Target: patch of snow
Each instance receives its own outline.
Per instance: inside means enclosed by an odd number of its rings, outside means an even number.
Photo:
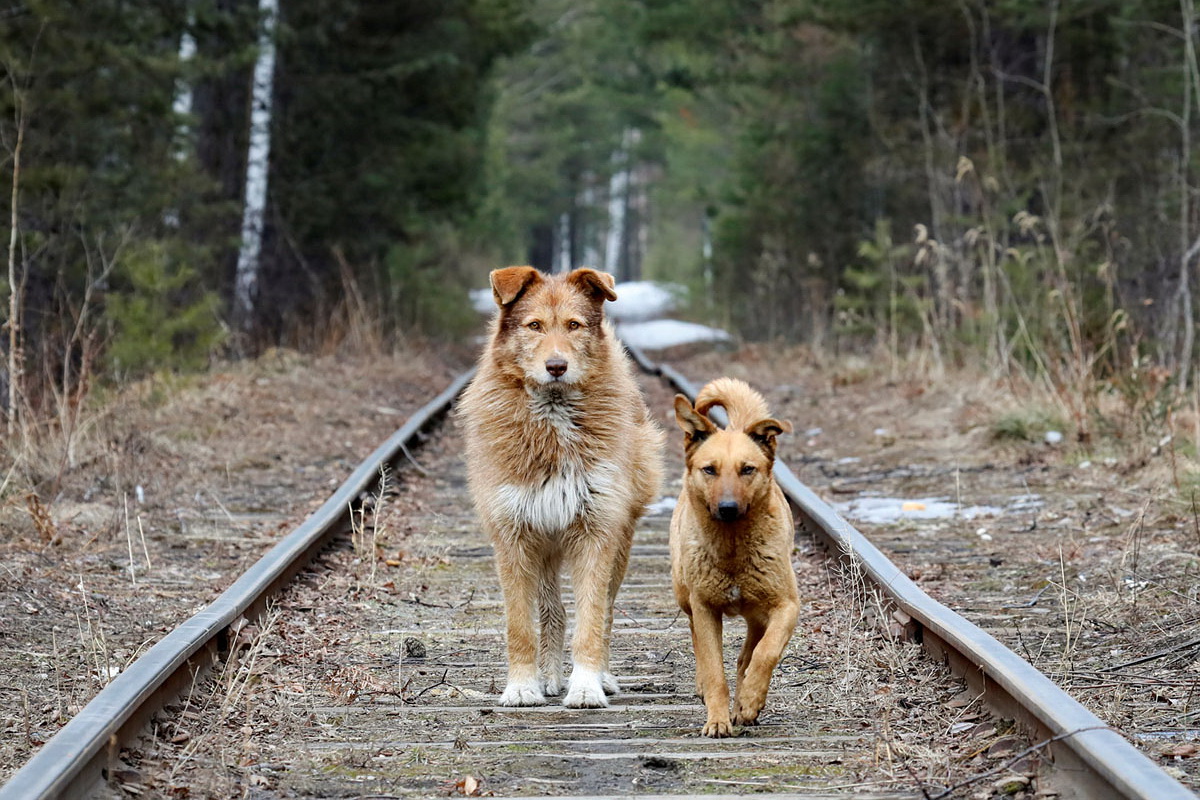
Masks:
[[[675,308],[684,291],[682,286],[670,284],[662,284],[646,281],[631,281],[616,284],[615,289],[618,299],[606,306],[605,313],[612,320],[622,322],[644,321],[658,318]]]
[[[672,513],[677,504],[677,498],[673,496],[664,496],[659,500],[648,505],[645,512],[646,516],[660,516],[667,515]]]
[[[724,330],[713,328],[699,324],[674,320],[655,320],[653,321],[624,323],[618,326],[618,334],[625,343],[641,349],[650,350],[663,349],[685,344],[700,342],[732,342],[732,336]]]
[[[469,296],[471,305],[473,309],[482,314],[491,314],[496,308],[492,290],[489,288],[469,290]]]
[[[848,518],[871,524],[892,524],[904,519],[925,520],[958,517],[969,519],[1000,514],[1002,509],[992,506],[961,506],[944,498],[920,498],[913,500],[882,497],[861,497],[842,503],[834,503],[834,508]]]

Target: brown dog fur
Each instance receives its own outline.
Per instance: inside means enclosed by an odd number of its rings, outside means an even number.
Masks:
[[[791,561],[794,532],[791,511],[772,474],[777,434],[792,431],[790,423],[771,418],[763,398],[742,381],[722,377],[702,388],[694,408],[682,394],[675,397],[676,420],[685,434],[686,466],[682,489],[670,526],[670,546],[673,584],[678,605],[689,617],[696,662],[696,690],[706,705],[707,719],[701,733],[711,737],[731,736],[733,725],[754,725],[765,703],[770,678],[796,625],[799,593]],[[731,726],[728,688],[723,669],[722,650],[723,616],[744,616],[748,632],[737,662],[735,710]],[[706,414],[716,404],[726,408],[729,426],[721,430]]]
[[[499,704],[511,706],[540,705],[561,692],[565,615],[558,577],[564,560],[572,571],[577,620],[572,643],[573,668],[563,704],[569,707],[602,707],[618,688],[609,666],[613,600],[625,574],[636,521],[660,488],[662,432],[650,418],[627,357],[603,313],[603,302],[616,299],[612,275],[581,268],[566,275],[547,276],[528,266],[493,270],[490,280],[498,309],[475,377],[463,396],[458,410],[465,432],[469,482],[478,515],[492,542],[506,606],[508,679]]]

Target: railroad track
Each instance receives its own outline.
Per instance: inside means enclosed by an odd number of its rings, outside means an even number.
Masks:
[[[625,691],[609,710],[576,712],[553,705],[531,709],[495,709],[493,680],[503,678],[502,608],[487,549],[471,517],[454,431],[435,435],[422,454],[430,474],[413,476],[403,489],[427,500],[411,547],[396,579],[357,576],[341,596],[335,570],[308,567],[323,550],[327,561],[349,563],[355,554],[327,548],[349,530],[354,507],[377,490],[381,464],[403,471],[419,438],[431,433],[471,375],[463,374],[374,452],[312,517],[278,544],[212,604],[180,626],[117,677],[0,789],[0,800],[170,791],[173,776],[157,777],[147,765],[174,761],[225,776],[193,793],[324,796],[418,796],[436,793],[565,794],[804,792],[804,796],[932,797],[1004,776],[966,767],[936,779],[899,767],[894,753],[879,751],[880,735],[836,695],[850,688],[840,659],[805,658],[804,638],[848,639],[834,623],[802,624],[774,681],[763,725],[733,740],[709,741],[696,735],[704,710],[690,695],[691,657],[686,625],[673,608],[666,565],[668,509],[649,515],[639,530],[628,578],[620,596],[613,657]],[[932,600],[780,463],[776,474],[806,535],[797,564],[803,591],[822,617],[844,604],[816,549],[827,551],[843,585],[848,574],[865,589],[858,599],[933,658],[914,666],[910,647],[885,642],[906,676],[928,677],[945,663],[996,716],[1017,721],[1042,762],[1038,780],[1069,797],[1190,799],[1195,796],[1045,677],[980,629]],[[245,713],[241,763],[228,765],[188,747],[200,737],[179,734],[181,713],[196,718],[198,677],[214,664],[222,677],[237,660],[248,667],[239,692],[255,692],[255,710]],[[348,615],[344,597],[355,598],[342,651],[353,664],[291,657],[288,651],[332,616]],[[642,369],[673,389],[694,396],[695,387],[670,367],[660,367],[633,353]],[[253,669],[274,659],[274,673]],[[243,632],[258,628],[261,635],[248,642]],[[142,773],[127,767],[140,758]]]

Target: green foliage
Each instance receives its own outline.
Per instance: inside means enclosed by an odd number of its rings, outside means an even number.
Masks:
[[[995,419],[990,426],[992,438],[999,441],[1034,442],[1042,441],[1048,431],[1064,432],[1065,425],[1061,417],[1039,408],[1023,407],[1006,412]]]
[[[226,334],[218,318],[218,297],[200,286],[197,272],[162,243],[142,241],[125,255],[113,280],[114,288],[106,298],[105,315],[112,332],[106,355],[111,373],[124,377],[135,377],[159,370],[195,370],[205,367]]]
[[[473,277],[487,266],[478,263],[477,249],[465,244],[460,232],[448,225],[441,225],[424,232],[416,244],[392,247],[385,262],[390,301],[399,329],[407,333],[423,332],[436,338],[458,339],[478,324],[479,316],[470,303],[467,290],[474,285]]]

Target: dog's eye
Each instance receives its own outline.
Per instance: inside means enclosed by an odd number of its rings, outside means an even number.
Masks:
[[[532,330],[536,331],[541,329],[542,325],[539,321],[533,321],[528,323],[527,327]]]
[[[752,474],[756,471],[756,467],[752,465],[744,465],[740,470],[740,474],[743,476],[747,476]]]
[[[706,475],[714,476],[718,473],[715,467],[711,465],[707,465],[701,468],[701,470]]]
[[[582,327],[580,322],[573,320],[569,322],[568,327],[571,330],[576,330]]]

